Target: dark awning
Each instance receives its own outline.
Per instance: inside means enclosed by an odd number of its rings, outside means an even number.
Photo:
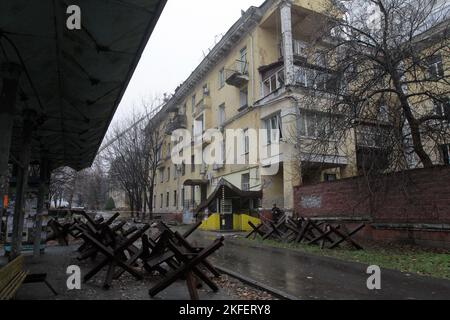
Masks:
[[[193,179],[189,179],[184,182],[184,186],[197,186],[206,185],[208,184],[208,180]]]
[[[258,191],[244,191],[238,188],[226,180],[225,179],[221,179],[215,189],[213,193],[204,201],[203,201],[195,211],[195,214],[197,214],[201,211],[210,206],[217,198],[222,196],[222,188],[225,188],[227,194],[232,194],[242,199],[258,199],[262,198],[263,194],[262,190]]]
[[[143,51],[165,5],[166,0],[74,0],[70,1],[56,0],[0,0],[0,63],[11,62],[24,66],[24,70],[20,79],[17,107],[11,151],[13,156],[17,155],[21,148],[22,110],[26,108],[38,112],[39,126],[34,135],[32,160],[39,160],[43,154],[47,156],[53,168],[61,166],[69,166],[77,170],[90,166],[96,154]],[[68,5],[78,5],[81,10],[82,30],[69,30],[66,26],[66,20],[69,16],[66,12]]]

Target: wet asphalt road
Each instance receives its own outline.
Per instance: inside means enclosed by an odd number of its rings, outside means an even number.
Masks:
[[[236,239],[229,235],[225,241],[225,246],[211,257],[211,261],[223,267],[305,300],[326,299],[336,300],[359,299],[369,300],[378,299],[394,300],[417,299],[441,299],[450,300],[450,281],[446,280],[420,276],[387,269],[381,269],[381,290],[369,290],[366,283],[370,275],[366,273],[368,265],[340,260],[308,254],[286,249],[271,248],[257,244],[253,245]],[[221,235],[216,233],[196,231],[191,237],[200,244],[206,244]]]

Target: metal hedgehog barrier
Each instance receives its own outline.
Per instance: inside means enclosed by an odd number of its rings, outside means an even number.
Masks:
[[[309,245],[320,245],[321,249],[335,249],[345,242],[349,244],[357,250],[363,250],[363,247],[355,241],[352,237],[364,228],[366,224],[360,224],[350,232],[343,222],[338,222],[332,223],[324,221],[314,221],[310,219],[300,218],[292,218],[285,216],[277,223],[272,222],[274,221],[267,220],[256,226],[251,222],[248,223],[253,230],[245,237],[255,239],[259,236],[264,240],[268,239],[290,243],[305,243]]]
[[[106,267],[106,273],[103,284],[104,289],[111,288],[113,281],[118,279],[125,273],[129,273],[137,280],[142,280],[144,276],[142,271],[152,274],[157,273],[163,278],[149,290],[150,296],[154,297],[178,280],[185,280],[192,300],[199,300],[197,289],[203,281],[214,293],[220,290],[212,279],[221,275],[207,259],[210,255],[223,246],[224,237],[218,238],[205,248],[196,247],[189,242],[187,238],[200,226],[201,222],[192,226],[183,234],[173,231],[163,222],[157,223],[158,234],[152,238],[146,234],[150,227],[147,223],[140,227],[134,226],[128,229],[124,228],[125,222],[115,222],[119,216],[118,212],[106,221],[102,218],[96,220],[87,214],[82,212],[83,219],[75,219],[74,223],[63,225],[55,224],[54,232],[50,239],[61,238],[61,243],[66,243],[68,234],[84,242],[78,249],[78,260],[82,261],[90,259],[94,262],[99,254],[102,259],[83,277],[86,283]],[[135,244],[140,240],[141,246]],[[144,270],[137,270],[140,266]]]

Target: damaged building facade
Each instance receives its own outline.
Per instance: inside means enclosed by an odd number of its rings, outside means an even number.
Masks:
[[[311,90],[327,90],[330,86],[339,85],[325,53],[328,47],[333,47],[331,17],[340,17],[345,10],[335,1],[286,0],[282,1],[267,0],[259,7],[250,7],[214,47],[184,83],[180,85],[162,110],[161,128],[168,133],[160,154],[161,158],[153,195],[153,212],[164,214],[186,212],[229,215],[230,219],[222,219],[221,224],[232,226],[231,214],[250,214],[270,212],[274,204],[289,214],[293,213],[295,206],[294,187],[357,176],[361,169],[361,156],[357,130],[353,130],[343,139],[339,141],[339,148],[318,152],[300,147],[317,138],[323,114],[319,107],[313,108],[302,103],[304,97]],[[248,160],[243,164],[199,164],[192,153],[192,160],[178,165],[172,161],[175,144],[170,134],[179,129],[187,129],[194,139],[212,128],[224,133],[228,130],[242,130],[242,148],[238,151]],[[268,162],[277,164],[277,171],[267,170],[267,163],[258,155],[256,164],[249,161],[251,148],[247,132],[264,129],[267,135],[263,140],[266,146],[271,144],[273,137],[279,137],[279,152],[271,155],[276,160]],[[433,160],[437,165],[445,161],[445,154],[434,154]],[[230,150],[224,147],[225,157]]]
[[[224,180],[242,191],[260,193],[261,197],[254,197],[241,208],[231,199],[225,199],[224,209],[228,212],[271,211],[273,204],[291,213],[294,207],[293,187],[301,183],[298,155],[290,137],[296,135],[300,109],[297,97],[302,95],[311,86],[316,85],[298,74],[327,74],[325,62],[321,58],[321,48],[327,46],[327,35],[317,42],[317,31],[326,29],[326,15],[332,3],[328,1],[266,1],[259,7],[250,7],[218,43],[184,83],[180,86],[162,111],[168,115],[164,125],[169,133],[181,128],[192,130],[192,137],[214,127],[223,132],[229,129],[241,129],[245,132],[250,129],[267,129],[268,143],[276,131],[280,138],[278,170],[264,176],[264,163],[248,164],[203,165],[192,163],[177,165],[171,161],[171,152],[174,146],[169,134],[161,152],[162,158],[155,187],[153,212],[162,213],[179,213],[189,209],[205,208],[204,203]],[[352,149],[347,154],[316,155],[317,161],[328,165],[308,176],[310,181],[322,181],[356,175],[356,159]],[[316,51],[312,52],[306,50],[313,38],[315,42]],[[312,138],[315,132],[304,130],[304,139]],[[193,127],[195,122],[201,123],[201,132]],[[244,154],[249,151],[244,141]],[[309,158],[304,161],[315,161]]]

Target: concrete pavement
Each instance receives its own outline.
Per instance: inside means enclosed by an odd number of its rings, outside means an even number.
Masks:
[[[370,291],[367,287],[367,280],[370,275],[366,273],[368,265],[352,262],[347,262],[331,258],[308,254],[292,250],[275,248],[240,240],[234,239],[233,235],[226,235],[225,245],[211,258],[212,262],[245,276],[302,299],[312,300],[319,299],[362,299],[366,300],[381,299],[397,300],[412,299],[441,299],[450,300],[450,281],[404,273],[397,271],[385,269],[381,269],[381,290]],[[221,234],[216,233],[196,231],[191,237],[200,244],[209,242]]]

